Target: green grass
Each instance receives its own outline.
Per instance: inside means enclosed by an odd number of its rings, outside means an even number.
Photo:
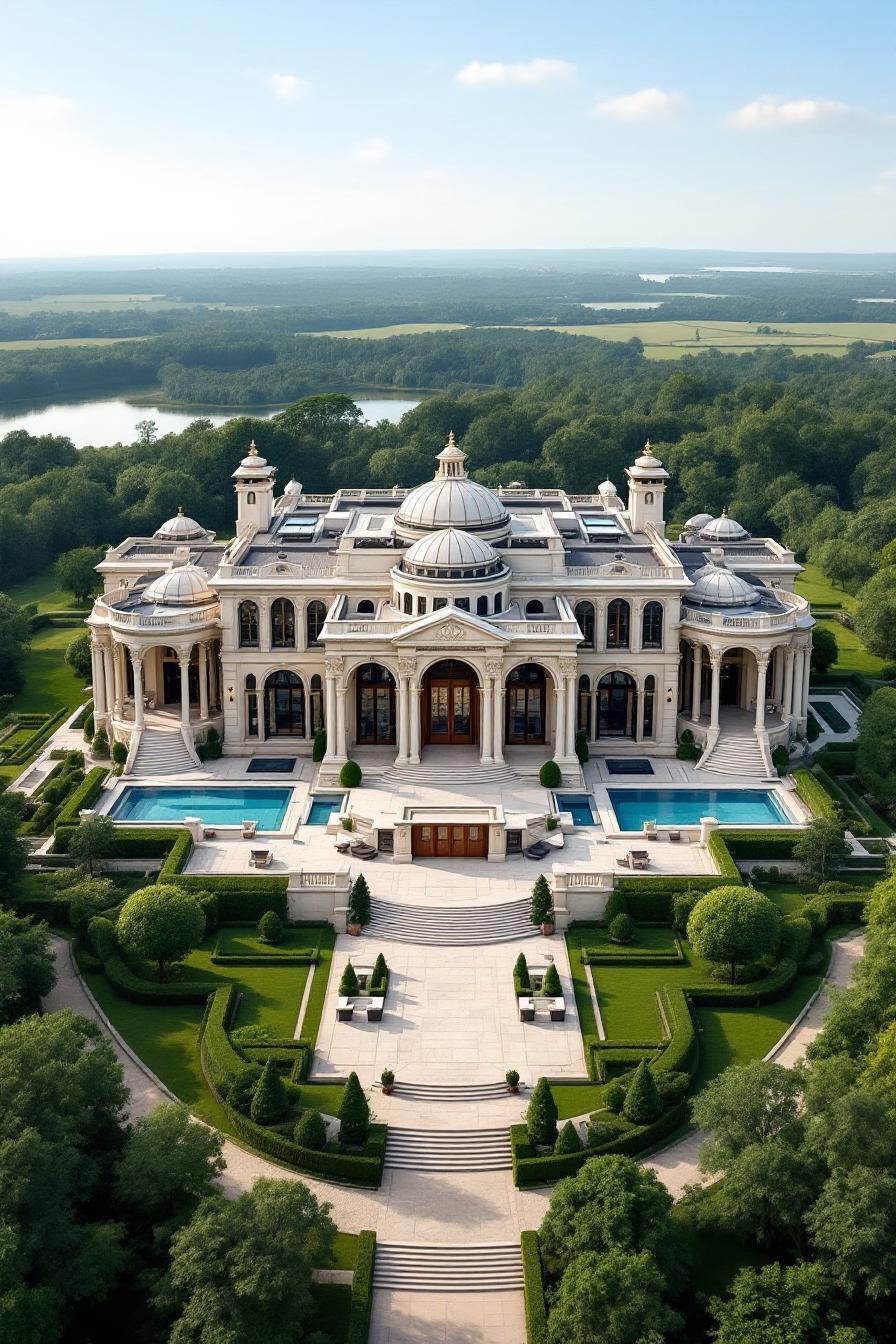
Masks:
[[[36,603],[38,611],[74,610],[82,607],[86,615],[89,611],[91,603],[79,603],[73,592],[59,586],[53,566],[24,581],[9,588],[8,594],[13,600],[21,605]]]
[[[823,975],[817,974],[798,976],[790,993],[773,1003],[745,1009],[700,1007],[696,1012],[700,1033],[701,1059],[695,1081],[696,1091],[731,1064],[744,1064],[754,1059],[763,1057],[777,1042],[821,983]]]
[[[342,1232],[338,1232],[334,1249],[335,1259],[332,1268],[347,1270],[354,1270],[357,1264],[358,1250],[358,1235]]]
[[[218,941],[218,952],[229,955],[275,955],[285,952],[313,951],[318,945],[321,934],[321,929],[309,927],[285,928],[281,940],[275,944],[265,943],[253,929],[238,927],[222,927],[219,932]]]
[[[855,632],[834,619],[825,617],[822,613],[816,613],[816,619],[819,625],[830,630],[837,640],[839,656],[829,672],[845,674],[856,673],[872,677],[878,677],[884,661],[867,650]]]
[[[332,1344],[343,1344],[347,1338],[351,1311],[352,1295],[351,1286],[346,1284],[314,1283],[311,1290],[315,1308],[309,1327],[309,1331],[318,1331]]]
[[[855,607],[856,598],[834,585],[818,566],[806,562],[803,571],[796,579],[795,586],[797,593],[813,604],[821,604],[829,606],[842,607],[850,610]]]
[[[14,697],[9,706],[10,711],[46,713],[51,715],[61,708],[75,710],[85,699],[84,684],[70,669],[63,658],[69,644],[79,631],[73,628],[48,626],[34,633],[25,662],[25,685],[22,691]]]
[[[303,1083],[301,1089],[297,1104],[303,1108],[318,1110],[325,1114],[334,1116],[338,1114],[344,1090],[344,1084],[330,1083]]]
[[[560,1121],[592,1112],[603,1105],[604,1085],[596,1083],[551,1083],[551,1091],[558,1108],[558,1117]]]

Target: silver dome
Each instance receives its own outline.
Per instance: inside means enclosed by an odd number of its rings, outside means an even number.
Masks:
[[[196,520],[184,515],[183,509],[179,508],[177,514],[165,522],[154,534],[155,538],[164,540],[185,541],[203,539],[207,534],[207,530],[200,525]]]
[[[402,568],[412,571],[423,569],[464,570],[493,569],[503,563],[500,556],[488,542],[478,536],[450,527],[425,536],[414,543],[402,557]]]
[[[722,542],[742,540],[749,537],[749,533],[734,519],[729,517],[726,509],[720,516],[711,520],[701,527],[699,536],[703,539]]]
[[[713,521],[713,515],[709,513],[698,513],[687,520],[683,526],[682,531],[691,532],[699,531],[709,523]]]
[[[396,525],[412,533],[456,528],[477,531],[490,531],[509,527],[509,515],[497,495],[486,487],[468,477],[464,464],[467,456],[457,446],[451,433],[446,447],[438,456],[439,469],[433,480],[412,490],[405,498],[396,517]]]
[[[691,588],[684,596],[685,604],[692,605],[718,607],[733,607],[754,605],[760,601],[761,595],[757,588],[718,562],[707,566],[702,570]]]
[[[197,566],[189,563],[166,572],[153,581],[145,590],[142,596],[144,602],[161,606],[189,606],[206,604],[217,600],[209,585],[205,572]]]

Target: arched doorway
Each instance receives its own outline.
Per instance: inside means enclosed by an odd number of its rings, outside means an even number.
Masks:
[[[181,707],[181,668],[179,658],[174,649],[166,647],[161,652],[162,668],[162,704],[167,707]],[[199,672],[197,651],[195,647],[191,651],[190,661],[188,669],[189,701],[192,707],[199,704]]]
[[[635,681],[630,675],[621,671],[615,671],[604,675],[598,684],[597,705],[597,725],[598,737],[635,737],[637,718],[637,690]]]
[[[265,712],[265,737],[280,736],[305,737],[305,702],[304,691],[300,677],[292,671],[279,670],[268,677],[265,684],[264,711]]]
[[[387,669],[376,663],[368,663],[358,668],[356,675],[357,721],[356,739],[359,745],[381,745],[394,744],[396,740],[395,681],[393,674]]]
[[[506,689],[506,711],[505,740],[508,745],[540,744],[545,742],[546,700],[545,670],[537,664],[531,663],[516,668],[507,676]]]
[[[473,668],[459,660],[449,659],[438,662],[428,670],[424,682],[424,692],[421,698],[422,730],[424,742],[434,745],[469,745],[478,742],[478,678]]]
[[[741,706],[743,702],[743,676],[744,666],[743,649],[732,649],[725,652],[723,657],[720,670],[720,693],[719,698],[721,706]]]

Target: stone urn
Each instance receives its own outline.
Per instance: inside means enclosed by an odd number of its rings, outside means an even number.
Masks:
[[[547,936],[553,935],[555,928],[555,926],[552,918],[543,922],[540,926],[540,931],[542,935]]]

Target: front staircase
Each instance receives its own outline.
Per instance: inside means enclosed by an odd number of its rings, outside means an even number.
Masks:
[[[431,787],[450,792],[463,792],[472,786],[477,787],[495,788],[519,782],[517,774],[505,764],[490,766],[471,761],[462,765],[448,766],[441,764],[428,764],[424,762],[418,765],[392,766],[382,772],[377,781],[379,786],[394,790],[406,787]]]
[[[388,1128],[385,1155],[385,1168],[392,1169],[433,1172],[468,1172],[510,1170],[512,1165],[509,1131],[507,1127],[500,1128],[439,1130],[403,1128],[390,1124]]]
[[[728,730],[718,736],[715,743],[698,762],[696,769],[716,772],[739,777],[768,780],[775,773],[765,758],[755,731],[751,730],[739,732]]]
[[[363,935],[383,940],[428,945],[457,946],[475,946],[513,941],[521,938],[537,936],[539,931],[529,920],[530,901],[525,899],[489,905],[444,907],[418,906],[373,899],[370,920],[363,930]]]
[[[132,777],[167,775],[197,770],[199,766],[188,750],[179,728],[165,728],[147,725],[143,727],[134,761],[128,774]]]
[[[524,1286],[520,1242],[453,1245],[385,1243],[377,1241],[373,1273],[373,1289],[410,1292],[458,1292],[519,1291]]]
[[[505,1081],[488,1084],[460,1083],[451,1084],[399,1081],[394,1084],[393,1096],[415,1102],[430,1102],[445,1103],[461,1102],[468,1103],[496,1101],[512,1096]]]

